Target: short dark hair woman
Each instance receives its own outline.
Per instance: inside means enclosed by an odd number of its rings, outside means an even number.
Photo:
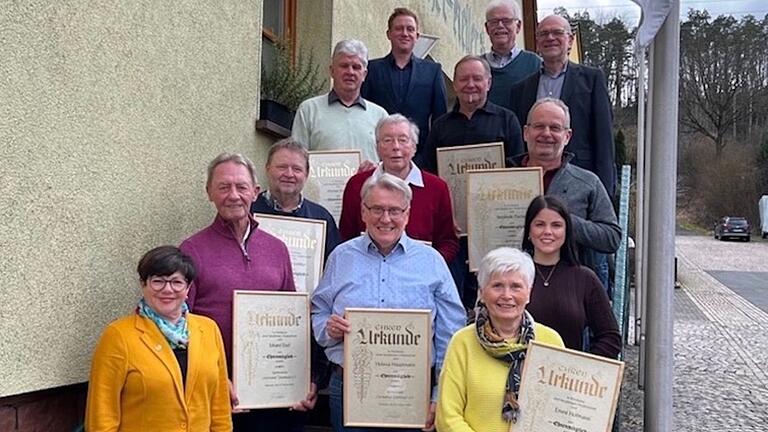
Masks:
[[[177,430],[181,427],[193,431],[232,431],[226,360],[221,334],[212,319],[189,313],[185,300],[196,271],[191,259],[174,246],[162,246],[151,250],[142,257],[138,265],[139,282],[143,295],[133,313],[110,324],[103,333],[94,354],[91,370],[87,401],[85,427],[88,432],[128,430]]]
[[[536,272],[530,303],[527,308],[536,321],[557,330],[568,348],[584,351],[584,328],[590,328],[589,352],[605,357],[616,358],[621,350],[621,336],[606,293],[594,272],[588,268],[580,265],[572,232],[571,217],[564,203],[554,196],[537,196],[527,208],[522,248],[533,256]]]

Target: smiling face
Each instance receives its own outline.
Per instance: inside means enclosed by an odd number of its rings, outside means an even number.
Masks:
[[[411,53],[419,36],[418,25],[413,17],[406,15],[399,15],[393,19],[391,26],[386,32],[387,38],[391,44],[392,52]]]
[[[493,51],[502,54],[509,53],[515,45],[516,39],[521,27],[521,22],[512,9],[506,5],[501,5],[489,10],[486,16],[485,28],[491,42]]]
[[[229,161],[221,163],[214,168],[207,190],[210,201],[214,203],[220,217],[228,223],[236,224],[244,220],[248,220],[251,204],[255,199],[259,190],[258,186],[254,185],[252,177],[247,167],[241,164]]]
[[[469,60],[457,65],[454,76],[454,89],[461,106],[480,106],[484,105],[487,98],[487,94],[490,88],[491,82],[490,74],[486,70],[482,63],[478,60]]]
[[[298,196],[302,191],[307,178],[307,161],[301,153],[287,149],[282,149],[275,152],[272,157],[266,168],[269,184],[270,191],[276,196],[283,197],[289,197]]]
[[[183,275],[178,271],[168,276],[151,275],[146,281],[141,282],[143,297],[148,306],[162,317],[171,322],[175,322],[181,315],[182,305],[187,297],[189,286]],[[178,292],[174,287],[179,288]]]
[[[573,42],[573,38],[568,21],[559,16],[552,15],[541,21],[537,27],[536,32],[536,44],[538,52],[546,62],[566,62],[570,49]]]
[[[525,277],[518,271],[509,271],[501,273],[492,273],[484,286],[480,288],[479,296],[487,308],[490,319],[496,329],[505,328],[515,328],[519,330],[520,325],[525,308],[530,300],[531,288],[526,281]]]
[[[384,124],[379,130],[377,141],[377,152],[379,157],[382,161],[384,167],[384,171],[403,179],[407,176],[411,169],[410,164],[415,152],[416,143],[412,141],[410,126],[408,123],[404,122]]]
[[[333,57],[330,69],[330,74],[333,80],[333,88],[339,93],[359,92],[361,86],[367,73],[367,70],[362,61],[357,55],[350,55],[342,53]]]
[[[571,137],[571,131],[566,124],[565,114],[561,108],[553,103],[546,102],[534,107],[529,117],[529,123],[524,128],[524,137],[529,153],[529,166],[542,166],[547,167],[554,164],[558,164],[561,159],[564,149]]]
[[[363,222],[366,226],[366,231],[377,246],[382,254],[387,255],[399,240],[404,231],[409,219],[409,206],[402,192],[374,185],[368,192],[362,203],[361,209]],[[393,218],[389,211],[403,211],[400,215]]]
[[[545,257],[556,257],[559,261],[560,251],[565,241],[566,229],[566,222],[561,215],[552,209],[544,208],[534,217],[530,224],[529,233],[530,239],[534,249],[534,255],[536,258]]]

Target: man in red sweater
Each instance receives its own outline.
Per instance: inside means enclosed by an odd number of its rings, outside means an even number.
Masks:
[[[361,217],[361,189],[363,184],[369,177],[385,172],[403,179],[412,188],[413,196],[411,204],[410,217],[406,230],[407,235],[415,239],[428,242],[449,262],[454,259],[458,251],[458,238],[455,231],[451,199],[447,184],[443,179],[423,171],[412,162],[416,149],[419,133],[416,125],[400,114],[394,114],[381,119],[376,126],[376,150],[381,162],[375,169],[359,173],[349,179],[344,191],[339,228],[343,241],[359,236],[366,229]]]

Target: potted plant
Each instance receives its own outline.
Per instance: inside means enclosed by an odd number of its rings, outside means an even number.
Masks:
[[[276,60],[269,73],[262,67],[260,120],[267,120],[284,128],[288,131],[291,129],[295,112],[301,102],[322,92],[327,88],[326,80],[320,72],[319,65],[315,63],[313,51],[307,56],[299,55],[294,62],[288,41],[282,40],[276,43]],[[276,131],[269,129],[270,132],[276,133]]]

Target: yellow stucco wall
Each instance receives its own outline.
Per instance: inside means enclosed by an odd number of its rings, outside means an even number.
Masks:
[[[131,310],[139,296],[134,268],[141,254],[155,245],[175,243],[209,223],[215,212],[204,194],[205,165],[219,151],[242,151],[263,164],[264,151],[271,140],[256,135],[253,128],[259,84],[262,4],[260,0],[196,0],[115,2],[26,0],[0,3],[0,215],[0,281],[0,397],[86,380],[92,348],[105,324]]]

